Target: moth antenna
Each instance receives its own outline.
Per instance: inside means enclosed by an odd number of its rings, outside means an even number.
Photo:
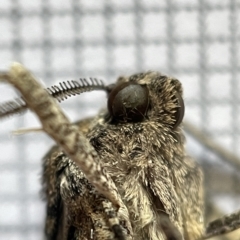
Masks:
[[[84,92],[87,92],[97,90],[102,90],[107,91],[107,87],[103,84],[102,80],[95,78],[89,78],[89,80],[85,78],[80,78],[79,80],[75,80],[60,82],[59,85],[54,85],[46,89],[46,90],[51,96],[55,98],[60,102],[65,100],[69,97],[77,95],[79,95]],[[0,119],[11,116],[15,114],[20,114],[26,111],[28,107],[27,106],[24,100],[20,97],[10,101],[0,104]],[[5,74],[1,74],[1,78],[7,78],[9,77],[7,73]]]
[[[47,88],[47,90],[51,96],[52,95],[55,98],[60,102],[72,96],[78,95],[84,92],[96,90],[102,90],[106,91],[106,87],[101,80],[94,78],[89,78],[89,80],[88,80],[85,78],[80,78],[78,81],[74,80],[59,83],[59,86],[55,85],[49,88]]]
[[[15,114],[21,114],[27,110],[27,106],[25,102],[22,98],[17,98],[12,101],[9,101],[1,104],[0,107],[0,119],[11,116]]]

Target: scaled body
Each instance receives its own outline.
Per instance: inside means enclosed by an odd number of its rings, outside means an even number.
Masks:
[[[96,118],[84,120],[78,123],[79,129],[91,144],[99,157],[103,169],[109,174],[116,185],[123,202],[128,210],[133,233],[129,233],[128,229],[125,224],[125,212],[112,208],[107,199],[96,191],[76,164],[63,153],[57,146],[45,157],[43,178],[45,195],[47,200],[47,212],[46,231],[47,239],[88,239],[109,240],[118,239],[112,227],[118,225],[113,222],[115,217],[119,218],[121,228],[128,239],[141,240],[150,239],[148,240],[183,239],[190,240],[199,238],[203,233],[204,223],[203,212],[203,180],[202,173],[199,167],[191,158],[186,155],[181,127],[175,124],[178,120],[178,95],[182,96],[182,89],[179,81],[154,72],[133,75],[128,78],[119,78],[118,83],[132,82],[148,88],[149,107],[140,121],[130,121],[122,116],[121,121],[112,117],[107,110],[101,112]],[[112,216],[116,211],[118,216]]]

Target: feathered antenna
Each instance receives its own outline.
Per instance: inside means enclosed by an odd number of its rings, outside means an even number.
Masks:
[[[28,109],[27,108],[26,104],[22,98],[17,98],[12,101],[5,102],[1,104],[0,105],[0,119],[6,117],[16,114],[19,114],[24,112]]]
[[[89,78],[89,80],[85,78],[81,78],[77,81],[78,80],[73,80],[65,82],[60,82],[59,85],[55,85],[48,88],[46,90],[51,96],[55,98],[60,102],[65,100],[69,97],[72,96],[79,95],[84,92],[87,92],[97,90],[102,90],[107,91],[107,87],[105,86],[101,80],[94,78]],[[22,98],[17,98],[12,101],[10,101],[0,104],[0,119],[16,114],[18,114],[22,113],[27,110],[27,106],[25,102]],[[8,77],[8,75],[4,73],[5,74],[0,74],[0,78],[2,79]]]
[[[82,78],[78,80],[80,81],[73,80],[59,83],[60,87],[56,85],[53,86],[49,88],[47,88],[47,90],[51,96],[52,95],[55,98],[60,102],[67,99],[68,97],[78,95],[84,92],[96,90],[105,90],[106,92],[106,85],[105,87],[102,81],[95,78],[89,78],[90,81],[89,82],[86,78]]]

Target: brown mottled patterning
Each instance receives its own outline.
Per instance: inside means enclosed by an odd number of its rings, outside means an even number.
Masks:
[[[201,170],[197,164],[186,154],[184,144],[185,139],[180,124],[183,116],[184,106],[182,99],[182,87],[178,80],[153,72],[149,72],[128,77],[121,77],[109,92],[108,110],[102,111],[96,118],[79,121],[77,125],[98,154],[102,168],[109,174],[116,186],[123,202],[128,209],[130,221],[132,228],[132,233],[129,232],[124,219],[117,209],[110,204],[108,199],[103,195],[98,193],[77,165],[57,147],[53,148],[44,159],[44,170],[43,174],[44,192],[47,202],[46,235],[47,239],[69,240],[74,239],[88,240],[92,239],[99,240],[127,239],[142,240],[181,240],[192,240],[200,238],[204,231],[203,202],[203,178]],[[130,95],[127,91],[121,97],[121,91],[130,86]],[[133,96],[140,92],[141,97],[136,100]],[[135,105],[135,101],[142,101],[142,103]]]

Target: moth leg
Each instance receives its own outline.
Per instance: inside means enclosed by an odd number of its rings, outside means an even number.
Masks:
[[[37,114],[44,130],[47,134],[53,138],[69,157],[72,160],[76,163],[83,172],[88,180],[95,186],[97,191],[101,193],[113,203],[125,219],[129,231],[132,235],[132,228],[130,223],[128,210],[123,202],[116,186],[110,176],[102,167],[97,153],[77,127],[71,124],[58,105],[36,80],[26,68],[16,62],[11,68],[9,74],[0,75],[0,80],[4,79],[10,83],[21,92],[23,98],[29,108]]]
[[[44,159],[44,178],[45,194],[48,199],[46,226],[46,234],[48,239],[68,240],[77,239],[121,240],[130,239],[123,218],[120,225],[118,218],[119,218],[117,210],[110,201],[96,191],[93,185],[87,180],[85,176],[71,159],[70,159],[55,146]],[[59,212],[51,210],[56,208]],[[53,204],[58,203],[56,206]],[[60,201],[57,201],[60,197]]]
[[[65,210],[63,206],[63,202],[60,193],[60,183],[59,174],[57,174],[58,167],[57,164],[61,159],[61,155],[59,154],[60,150],[58,146],[54,146],[46,155],[43,159],[43,172],[42,177],[43,187],[42,192],[45,199],[47,203],[46,209],[45,232],[46,240],[65,239],[66,235],[66,214]],[[66,162],[65,165],[66,167]]]
[[[218,236],[229,233],[236,230],[240,228],[240,210],[229,215],[226,215],[221,218],[215,220],[209,223],[207,227],[206,226],[206,230],[205,234],[202,239],[208,239],[215,236]]]
[[[125,240],[125,235],[127,235],[127,233],[124,234],[118,218],[116,210],[113,207],[111,203],[112,202],[106,201],[108,200],[103,200],[102,204],[103,206],[104,212],[105,212],[108,219],[108,221],[110,225],[110,227],[114,233],[115,237],[115,239],[121,240]]]

